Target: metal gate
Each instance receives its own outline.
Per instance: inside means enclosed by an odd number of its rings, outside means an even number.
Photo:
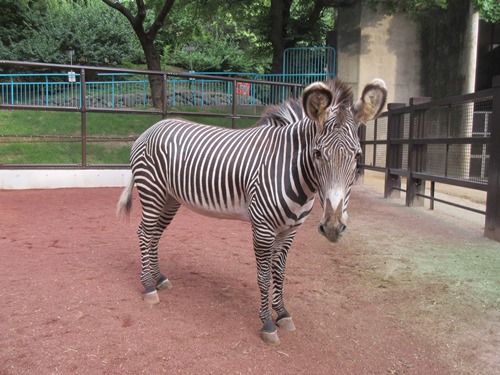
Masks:
[[[284,51],[283,58],[283,74],[285,82],[306,85],[316,81],[324,81],[336,77],[336,53],[334,48],[330,47],[306,47],[304,48],[289,48]]]

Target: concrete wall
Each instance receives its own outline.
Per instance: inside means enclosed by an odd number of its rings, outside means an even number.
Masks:
[[[63,188],[113,187],[122,187],[129,183],[131,176],[131,170],[105,170],[103,169],[95,170],[27,170],[23,169],[19,170],[6,170],[0,170],[0,189],[40,189]]]
[[[435,9],[428,12],[418,20],[421,25],[420,39],[421,51],[420,58],[422,69],[425,73],[422,77],[421,84],[423,95],[436,99],[473,92],[475,87],[475,80],[478,34],[478,15],[473,9],[469,0],[458,0],[448,3],[447,10]]]
[[[338,67],[338,75],[351,84],[357,97],[363,86],[377,76],[385,80],[388,88],[388,103],[395,102],[408,103],[410,97],[427,96],[437,99],[449,96],[458,95],[474,91],[478,26],[478,15],[473,10],[469,0],[458,0],[450,3],[447,10],[437,9],[416,20],[403,14],[388,15],[381,9],[375,10],[357,0],[351,7],[339,9],[336,24]]]
[[[375,11],[358,1],[351,7],[339,10],[336,26],[337,32],[338,75],[352,86],[357,98],[364,85],[376,77],[384,79],[388,88],[388,102],[408,102],[409,97],[420,96],[420,72],[419,55],[420,51],[419,38],[419,27],[414,21],[403,15],[397,15],[391,16]]]

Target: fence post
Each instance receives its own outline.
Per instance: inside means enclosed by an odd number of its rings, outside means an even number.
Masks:
[[[393,109],[402,108],[407,105],[404,103],[390,103],[387,105],[388,111],[387,142],[386,159],[386,166],[384,190],[384,198],[392,197],[396,198],[400,198],[401,180],[401,176],[397,174],[391,174],[391,169],[401,169],[402,165],[403,153],[402,144],[398,143],[392,143],[391,140],[397,139],[401,139],[403,134],[402,130],[403,124],[401,121],[401,114],[394,114]]]
[[[162,81],[162,93],[161,97],[162,105],[161,112],[162,110],[162,117],[163,119],[167,117],[168,114],[167,109],[167,97],[166,93],[167,87],[167,80],[168,78],[166,74],[163,74]]]
[[[360,141],[361,149],[362,150],[360,160],[357,161],[358,164],[356,174],[356,184],[362,185],[364,182],[364,174],[365,170],[364,167],[360,167],[359,164],[364,165],[365,163],[366,143],[365,145],[366,137],[366,124],[360,123],[359,125],[358,132],[358,136]]]
[[[484,236],[500,242],[500,146],[500,76],[494,76],[492,86],[494,90],[492,101],[491,129],[489,153],[488,187],[487,196],[485,226]]]
[[[82,141],[81,139],[82,147],[82,167],[87,167],[87,138],[86,115],[87,108],[86,101],[86,82],[85,71],[82,67],[80,77],[80,87],[81,119],[81,131]]]
[[[425,111],[416,112],[413,107],[420,104],[426,103],[431,101],[431,97],[416,97],[414,98],[410,98],[410,122],[409,131],[408,154],[408,168],[406,192],[406,206],[423,206],[425,200],[418,194],[425,194],[425,180],[418,179],[413,177],[413,172],[422,172],[425,165],[426,153],[426,146],[414,143],[414,139],[424,138],[425,122]]]
[[[236,79],[233,79],[232,82],[232,107],[231,124],[231,128],[234,129],[235,129],[236,125],[236,114],[237,110],[236,103],[237,98],[236,93]]]

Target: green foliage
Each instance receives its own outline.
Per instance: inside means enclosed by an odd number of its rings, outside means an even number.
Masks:
[[[243,5],[224,3],[215,6],[211,3],[201,3],[191,0],[180,0],[176,4],[167,18],[162,35],[166,44],[163,49],[163,64],[177,65],[182,67],[186,70],[192,69],[196,71],[250,71],[263,72],[264,66],[261,61],[255,57],[255,45],[257,41],[256,35],[239,22],[235,14],[239,14]],[[187,46],[194,47],[194,51],[185,50]]]
[[[145,62],[145,54],[127,18],[122,14],[99,0],[1,0],[0,25],[0,55],[3,59],[55,63],[70,63],[68,51],[74,50],[73,63],[84,65],[122,66],[131,67]],[[178,64],[184,71],[192,68],[197,71],[249,71],[262,73],[270,71],[273,48],[269,40],[269,15],[271,0],[233,0],[229,1],[176,0],[154,39],[154,46],[162,58],[162,66]],[[294,46],[324,45],[326,31],[331,30],[334,17],[332,8],[325,8],[318,23],[311,27],[304,23],[317,2],[322,1],[329,6],[336,2],[321,0],[310,1],[291,0],[291,18],[286,28],[285,45]],[[151,29],[166,0],[144,0],[145,19],[141,26],[146,32]],[[122,0],[118,3],[125,7],[136,17],[138,11],[136,0]],[[185,46],[196,46],[195,52],[186,52]]]
[[[40,62],[59,63],[70,63],[69,50],[74,50],[73,64],[117,66],[128,60],[136,60],[141,53],[136,38],[130,35],[130,27],[126,20],[101,2],[96,0],[90,0],[83,2],[47,0],[25,5],[23,16],[23,37],[10,38],[6,41],[0,39],[0,55],[8,59]]]
[[[10,46],[16,43],[23,38],[23,33],[26,27],[25,20],[28,13],[28,0],[2,0],[0,16],[0,46]]]
[[[335,11],[333,7],[328,7],[323,9],[317,23],[304,34],[300,26],[305,23],[306,23],[312,12],[316,2],[306,2],[296,1],[291,9],[291,21],[288,27],[288,38],[297,40],[297,46],[323,46],[325,43],[326,32],[333,30]]]
[[[495,23],[500,22],[500,0],[472,0],[475,7],[479,12],[481,18],[489,22]]]
[[[237,43],[232,40],[232,38],[226,35],[214,35],[214,37],[204,41],[201,39],[196,39],[188,46],[179,45],[172,52],[170,48],[165,48],[163,58],[171,64],[183,67],[187,70],[192,70],[200,72],[219,71],[257,71],[256,63],[246,56],[244,51],[242,51]],[[191,51],[189,47],[195,49]]]

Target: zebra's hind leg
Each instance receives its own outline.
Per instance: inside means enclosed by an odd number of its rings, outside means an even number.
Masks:
[[[293,232],[278,235],[275,242],[275,246],[273,250],[272,262],[273,294],[272,305],[277,314],[276,325],[284,330],[293,331],[295,330],[295,326],[291,316],[285,308],[283,294],[286,264],[287,255],[295,236],[296,231],[291,231]]]
[[[163,207],[159,210],[149,202],[146,203],[141,199],[143,206],[143,216],[138,231],[141,253],[141,261],[142,265],[141,282],[144,287],[143,300],[149,304],[155,304],[159,302],[157,290],[168,290],[172,287],[167,277],[160,272],[158,257],[158,244],[162,234],[172,220],[181,205],[172,198],[167,198]]]
[[[172,285],[166,276],[160,272],[159,264],[158,259],[158,243],[160,239],[162,234],[168,226],[172,221],[180,206],[178,202],[172,198],[169,198],[161,214],[157,224],[158,230],[157,236],[152,237],[155,239],[150,248],[151,265],[152,275],[156,283],[156,290],[168,290],[172,289]]]

